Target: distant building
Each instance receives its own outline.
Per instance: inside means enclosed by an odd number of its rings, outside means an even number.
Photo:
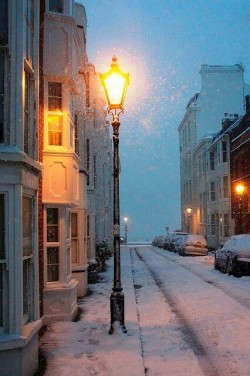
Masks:
[[[231,188],[232,196],[231,194],[232,206],[232,215],[235,225],[235,234],[244,233],[250,233],[250,107],[249,96],[247,96],[246,114],[240,120],[233,128],[230,134],[231,158]],[[235,191],[236,185],[240,183],[243,184],[245,188],[244,194],[243,194],[241,200]]]
[[[201,78],[201,91],[193,96],[187,105],[185,115],[179,126],[180,160],[181,207],[181,221],[183,230],[187,228],[187,220],[189,221],[190,231],[201,234],[206,236],[214,230],[213,222],[220,221],[219,217],[217,216],[218,208],[214,212],[212,211],[213,202],[216,197],[220,197],[220,193],[224,188],[224,192],[228,191],[229,187],[228,172],[220,170],[220,174],[225,174],[221,181],[217,176],[213,181],[213,172],[210,170],[209,183],[207,172],[208,165],[207,152],[208,148],[213,144],[215,135],[219,132],[221,121],[225,113],[232,114],[234,122],[238,116],[244,114],[244,97],[249,91],[249,86],[245,84],[243,78],[244,70],[241,65],[237,64],[233,66],[216,66],[202,65],[200,70]],[[227,147],[226,152],[222,149],[218,152],[217,157],[228,154],[228,141],[224,140],[218,144],[219,148]],[[211,159],[211,163],[221,164],[221,168],[226,170],[230,166],[225,167],[220,161]],[[191,215],[187,216],[187,207],[192,209]],[[226,214],[225,221],[227,221],[227,212],[222,212]],[[227,182],[228,186],[227,191],[225,187]],[[224,200],[230,202],[228,197]],[[210,203],[208,212],[208,202]]]
[[[112,166],[113,161],[112,156],[112,143],[110,133],[110,125],[106,120],[105,102],[102,94],[100,91],[100,81],[99,74],[97,73],[93,64],[88,63],[86,68],[85,79],[88,88],[86,98],[86,131],[85,135],[86,139],[86,158],[88,175],[87,180],[88,221],[88,257],[91,264],[95,264],[96,260],[96,246],[104,241],[111,251],[113,247],[112,228],[113,209],[112,200],[113,185]]]

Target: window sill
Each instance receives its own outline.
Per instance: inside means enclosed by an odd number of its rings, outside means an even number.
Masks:
[[[42,326],[42,322],[41,320],[37,320],[37,321],[30,322],[24,325],[23,330],[23,335],[11,334],[5,333],[0,335],[0,351],[11,349],[19,348],[21,347],[25,347],[27,344],[39,330]]]

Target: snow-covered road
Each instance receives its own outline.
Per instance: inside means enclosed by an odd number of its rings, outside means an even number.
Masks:
[[[220,273],[213,268],[213,256],[183,258],[178,255],[150,246],[122,246],[121,259],[122,281],[125,297],[125,319],[128,333],[124,334],[118,331],[112,335],[108,335],[109,325],[109,299],[112,288],[113,260],[109,259],[107,271],[102,274],[102,282],[90,286],[92,294],[78,302],[82,310],[81,320],[77,322],[61,322],[50,326],[41,340],[41,346],[48,363],[46,376],[82,375],[117,376],[201,376],[250,376],[250,321],[249,317],[250,301],[250,277],[237,278]]]
[[[135,284],[143,287],[138,290],[137,297],[140,320],[140,325],[145,354],[145,365],[152,360],[152,352],[151,343],[148,350],[148,339],[150,335],[148,320],[152,320],[152,310],[147,307],[150,303],[150,298],[146,296],[151,295],[157,318],[161,318],[157,336],[155,326],[153,330],[155,341],[162,342],[162,346],[154,346],[155,351],[163,364],[169,365],[171,360],[175,361],[174,351],[177,352],[179,360],[177,364],[179,372],[181,363],[184,369],[177,374],[174,367],[168,367],[167,375],[184,375],[185,365],[190,363],[192,356],[198,361],[201,371],[194,370],[189,374],[198,375],[202,372],[206,375],[250,375],[250,354],[249,285],[249,277],[240,279],[221,274],[213,269],[213,256],[193,258],[182,258],[178,255],[154,248],[139,247],[132,250],[132,254]],[[177,337],[178,329],[180,337],[176,343],[172,340]],[[145,287],[145,277],[149,273],[151,279],[147,278]],[[155,301],[157,293],[159,296],[159,302]],[[170,360],[168,358],[168,346],[170,350]],[[169,328],[174,332],[169,336]],[[185,357],[179,356],[180,350]],[[193,367],[197,366],[195,360]],[[190,359],[186,361],[187,355]]]

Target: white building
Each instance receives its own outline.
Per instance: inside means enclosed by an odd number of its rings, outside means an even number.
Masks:
[[[41,164],[39,160],[38,96],[39,58],[39,2],[31,0],[13,1],[1,0],[0,5],[0,92],[1,96],[0,107],[0,363],[1,375],[33,375],[38,365],[38,331],[42,325],[39,315],[38,250],[38,204],[39,182],[41,175]]]
[[[93,264],[96,262],[96,246],[105,241],[111,251],[113,248],[112,227],[113,211],[113,198],[112,155],[112,145],[110,133],[110,126],[106,119],[106,111],[104,110],[105,102],[103,94],[100,90],[100,77],[93,64],[89,63],[87,69],[85,76],[86,84],[88,88],[86,99],[86,156],[88,176],[87,183],[88,213],[88,255],[90,263]]]
[[[249,86],[244,83],[244,70],[241,65],[237,64],[233,66],[216,66],[202,65],[200,70],[201,78],[201,91],[191,98],[186,108],[186,112],[182,121],[179,126],[180,160],[181,207],[181,221],[183,229],[187,229],[187,219],[190,223],[190,231],[201,234],[208,235],[208,231],[212,228],[208,221],[213,221],[214,216],[207,212],[207,200],[213,196],[213,182],[209,185],[207,182],[207,150],[213,142],[213,136],[221,129],[221,121],[225,113],[233,114],[235,117],[244,113],[244,100],[245,96],[249,91]],[[189,206],[192,210],[191,215],[188,219],[187,210]],[[219,171],[225,175],[225,171]],[[226,184],[226,178],[222,181]],[[210,216],[208,220],[207,215]]]
[[[83,296],[87,288],[87,269],[86,216],[87,212],[86,191],[86,172],[84,162],[84,152],[85,86],[84,75],[86,56],[85,46],[86,38],[86,17],[84,7],[73,0],[66,1],[47,1],[44,16],[44,53],[43,68],[44,90],[44,139],[43,162],[43,184],[44,224],[44,313],[43,322],[48,323],[54,320],[61,319],[65,320],[73,318],[77,311],[77,296]]]

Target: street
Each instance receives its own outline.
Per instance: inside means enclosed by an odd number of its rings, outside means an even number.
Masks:
[[[80,300],[81,318],[77,323],[62,322],[52,325],[41,339],[41,348],[47,360],[47,368],[46,375],[60,376],[67,375],[138,376],[145,375],[155,376],[180,375],[237,376],[250,375],[250,322],[249,318],[250,298],[250,277],[237,278],[220,273],[213,268],[213,255],[201,257],[183,257],[155,247],[132,245],[121,248],[122,284],[125,296],[125,321],[128,333],[121,333],[118,328],[116,333],[108,336],[109,322],[109,298],[112,288],[112,258],[108,262],[108,268],[102,275],[101,282],[90,286],[92,294]]]

